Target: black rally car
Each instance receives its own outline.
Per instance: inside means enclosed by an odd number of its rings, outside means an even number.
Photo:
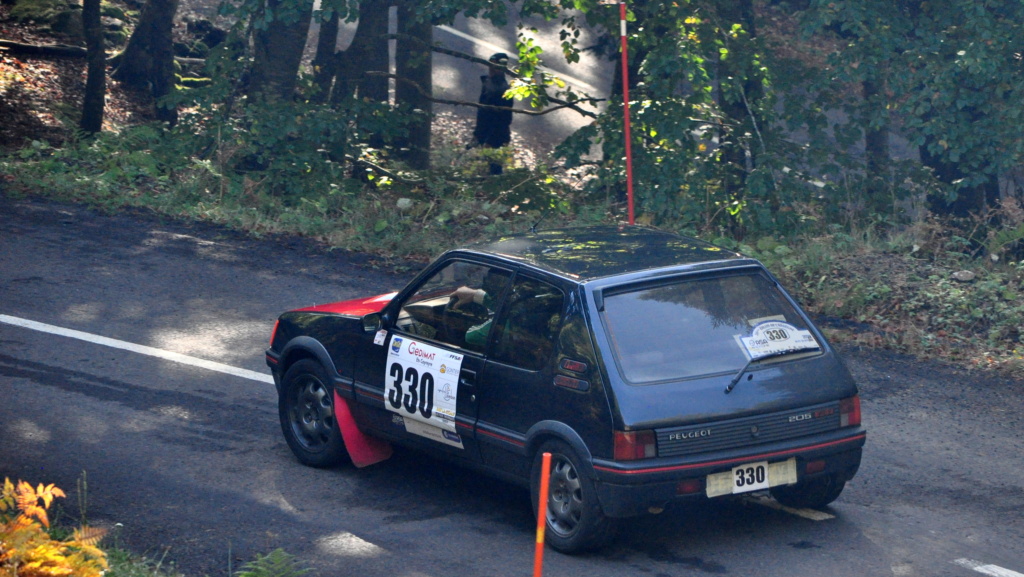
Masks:
[[[858,469],[865,440],[856,385],[834,350],[760,262],[700,241],[640,227],[608,226],[527,233],[443,254],[400,292],[287,312],[279,317],[266,358],[280,393],[279,410],[285,439],[300,461],[311,466],[330,466],[348,455],[360,467],[389,457],[391,442],[425,450],[531,488],[536,502],[541,454],[553,454],[546,534],[549,544],[566,553],[596,547],[610,539],[620,518],[660,511],[672,501],[768,490],[781,504],[816,508],[834,501]]]

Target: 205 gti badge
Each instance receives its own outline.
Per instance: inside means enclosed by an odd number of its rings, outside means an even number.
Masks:
[[[463,356],[426,343],[395,335],[390,342],[386,366],[384,395],[386,408],[403,416],[407,421],[411,419],[452,433],[456,432],[455,423],[458,382]]]

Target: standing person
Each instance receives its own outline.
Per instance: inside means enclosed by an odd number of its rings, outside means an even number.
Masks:
[[[478,108],[474,136],[477,145],[492,148],[499,148],[510,143],[513,100],[504,96],[509,87],[504,72],[508,62],[508,56],[504,53],[496,53],[489,58],[490,64],[487,75],[481,75],[482,86],[479,104],[505,108],[501,109],[482,107]],[[499,162],[490,162],[490,174],[501,174],[503,169]]]

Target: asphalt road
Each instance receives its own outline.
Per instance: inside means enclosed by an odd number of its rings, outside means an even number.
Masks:
[[[519,576],[532,572],[534,524],[526,491],[404,451],[383,464],[360,470],[347,466],[320,471],[298,465],[285,445],[277,423],[276,398],[262,357],[275,316],[288,308],[380,293],[400,286],[406,279],[375,270],[356,255],[324,252],[295,239],[252,240],[212,227],[165,222],[141,216],[103,216],[75,207],[0,198],[0,477],[56,484],[70,495],[59,503],[65,520],[81,517],[77,483],[87,480],[85,515],[90,523],[113,528],[108,541],[163,560],[191,576],[223,576],[257,554],[281,547],[323,576]],[[573,557],[547,552],[545,575],[674,576],[709,574],[764,576],[1022,576],[1024,562],[1024,383],[852,348],[844,354],[861,386],[868,441],[860,474],[824,516],[781,510],[754,499],[716,500],[633,521],[615,544],[603,552]]]

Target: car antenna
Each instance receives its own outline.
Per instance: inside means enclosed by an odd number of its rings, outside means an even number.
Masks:
[[[530,232],[535,234],[536,232],[537,234],[537,228],[543,221],[545,217],[542,215],[539,220],[530,227]]]

